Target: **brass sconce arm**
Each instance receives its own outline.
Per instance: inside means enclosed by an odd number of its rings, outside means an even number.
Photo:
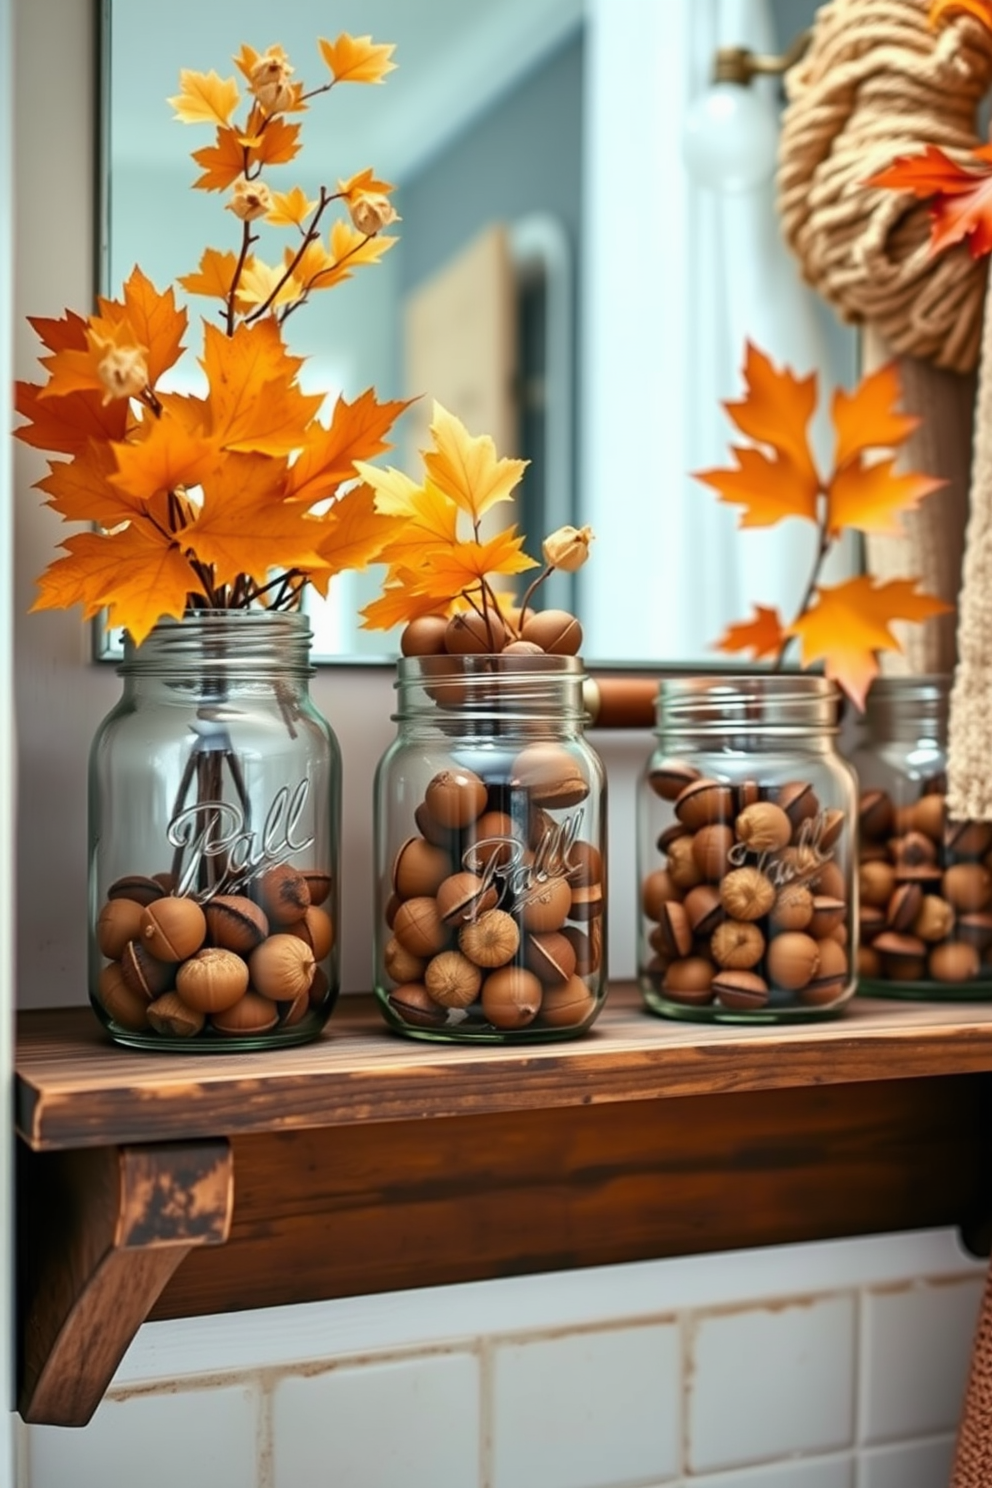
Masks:
[[[755,75],[782,75],[801,59],[809,45],[812,33],[807,29],[797,35],[783,55],[772,55],[756,53],[745,47],[735,46],[719,47],[714,58],[712,81],[716,83],[726,82],[747,86]]]

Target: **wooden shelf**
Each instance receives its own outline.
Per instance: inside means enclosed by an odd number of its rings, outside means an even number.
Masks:
[[[511,1047],[437,1045],[389,1034],[368,997],[343,999],[322,1038],[312,1045],[254,1055],[162,1055],[126,1051],[109,1044],[88,1008],[22,1014],[15,1081],[20,1194],[21,1411],[27,1419],[77,1424],[89,1419],[140,1321],[548,1270],[790,1241],[955,1223],[974,1247],[984,1246],[991,1212],[992,1004],[909,1004],[857,999],[835,1020],[796,1026],[716,1026],[659,1020],[643,1012],[635,988],[619,987],[590,1035],[573,1042]]]

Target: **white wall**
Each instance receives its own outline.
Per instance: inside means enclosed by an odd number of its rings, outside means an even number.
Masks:
[[[339,1481],[351,1488],[471,1488],[529,1481],[492,1457],[496,1440],[532,1442],[543,1488],[593,1488],[676,1481],[672,1474],[727,1466],[733,1474],[698,1478],[699,1488],[856,1488],[926,1488],[940,1488],[977,1298],[975,1272],[947,1235],[794,1249],[783,1256],[713,1257],[694,1264],[705,1281],[692,1302],[680,1301],[684,1262],[657,1263],[641,1303],[620,1298],[629,1267],[565,1278],[495,1283],[472,1294],[481,1310],[464,1314],[465,1292],[418,1294],[414,1336],[381,1324],[405,1316],[402,1297],[292,1310],[292,1315],[157,1326],[143,1331],[136,1345],[140,1381],[124,1367],[112,1400],[86,1432],[26,1431],[21,1480],[35,1488],[112,1488],[129,1483],[304,1488],[330,1480],[333,1442],[314,1456],[313,1436],[332,1409],[340,1438]],[[44,467],[36,453],[17,445],[14,620],[19,748],[18,997],[24,1007],[85,1001],[86,756],[90,737],[118,691],[114,671],[90,663],[88,640],[75,612],[28,616],[34,578],[50,560],[62,526],[29,489]],[[16,25],[15,366],[19,377],[35,376],[35,342],[22,317],[85,307],[91,298],[94,66],[91,6],[79,0],[0,0],[0,24],[12,2]],[[343,867],[345,987],[367,986],[371,929],[369,836],[372,770],[391,733],[392,676],[386,671],[341,670],[321,674],[315,697],[342,739],[346,773]],[[755,1297],[773,1298],[735,1338],[741,1379],[751,1371],[751,1349],[784,1348],[784,1371],[797,1348],[805,1359],[825,1349],[840,1371],[827,1416],[816,1406],[804,1439],[782,1438],[777,1379],[768,1387],[757,1437],[743,1445],[721,1426],[722,1404],[736,1388],[717,1343],[709,1422],[702,1436],[688,1387],[719,1318],[738,1298],[746,1316]],[[599,738],[610,777],[614,976],[633,971],[633,780],[649,746],[646,735]],[[643,1392],[643,1413],[664,1404],[667,1436],[650,1433],[646,1456],[622,1457],[630,1433],[616,1382],[627,1379]],[[885,1392],[854,1410],[855,1374],[873,1370],[924,1413],[891,1416]],[[430,1455],[455,1428],[449,1398],[462,1400],[473,1429],[457,1437],[476,1474],[462,1475],[461,1457]],[[766,1325],[785,1297],[798,1300],[799,1332],[770,1343]],[[229,1326],[235,1326],[240,1367],[209,1374]],[[398,1472],[416,1426],[425,1476]],[[298,1456],[274,1461],[275,1411]],[[906,1300],[892,1311],[873,1301],[881,1278]],[[926,1414],[932,1360],[940,1363],[939,1410]],[[559,1281],[570,1288],[557,1314],[537,1310]],[[555,1359],[540,1351],[564,1328],[573,1342]],[[786,1467],[753,1474],[744,1464],[775,1458]],[[572,1424],[565,1381],[585,1403]],[[181,1358],[194,1375],[179,1392],[173,1382]],[[11,895],[0,892],[0,947],[10,946],[2,918]],[[362,1374],[376,1348],[389,1353],[372,1374]],[[684,1439],[702,1443],[690,1460],[673,1444]],[[7,621],[0,612],[0,697]],[[548,1388],[555,1403],[546,1416],[536,1407]],[[228,1467],[213,1468],[219,1446],[230,1452]],[[5,1033],[0,1010],[0,1073],[5,1069]],[[905,1370],[914,1359],[922,1368],[906,1389]],[[606,1416],[595,1411],[600,1388],[606,1392]],[[0,706],[0,731],[9,728],[9,710]],[[391,1400],[399,1426],[386,1430]],[[444,1336],[425,1337],[425,1318]],[[653,1389],[637,1384],[649,1367]],[[802,1388],[816,1392],[815,1371]]]

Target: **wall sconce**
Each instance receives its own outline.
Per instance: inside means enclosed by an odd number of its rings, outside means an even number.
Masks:
[[[692,175],[701,186],[723,192],[751,191],[773,175],[777,156],[778,128],[774,109],[748,87],[755,76],[781,76],[802,57],[809,43],[811,32],[801,32],[782,56],[760,54],[739,46],[720,47],[715,54],[710,88],[691,105],[685,120],[683,142],[684,157]]]

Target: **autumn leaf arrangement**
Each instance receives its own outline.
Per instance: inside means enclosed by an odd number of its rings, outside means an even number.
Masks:
[[[890,627],[893,620],[923,621],[950,608],[945,602],[920,590],[915,579],[903,578],[879,582],[867,573],[830,586],[820,580],[824,562],[842,532],[899,534],[899,516],[941,486],[942,482],[914,472],[897,471],[895,454],[919,423],[898,410],[900,391],[896,366],[891,363],[866,376],[854,391],[835,390],[831,407],[834,442],[832,467],[826,476],[817,469],[807,431],[818,401],[817,376],[799,377],[787,368],[777,368],[760,350],[748,343],[744,369],[745,397],[723,406],[747,444],[733,446],[734,467],[699,472],[697,478],[717,491],[721,501],[741,506],[740,527],[770,527],[791,516],[816,525],[817,547],[807,585],[791,618],[758,604],[751,619],[729,626],[716,645],[724,653],[748,653],[753,660],[769,659],[780,667],[795,642],[804,666],[822,662],[824,670],[862,710],[869,685],[878,672],[878,651],[901,649]]]
[[[44,383],[18,382],[15,405],[25,421],[15,435],[54,456],[38,486],[64,521],[91,525],[62,542],[63,553],[43,572],[34,609],[82,607],[85,619],[106,611],[109,624],[124,628],[138,645],[161,617],[253,607],[297,608],[306,585],[325,596],[334,574],[373,563],[396,526],[375,509],[373,488],[359,477],[357,466],[390,448],[387,435],[406,403],[379,400],[371,388],[350,402],[340,396],[327,423],[320,416],[324,398],[301,390],[302,359],[289,353],[285,323],[316,294],[334,287],[380,259],[396,240],[383,232],[396,218],[388,184],[367,168],[310,199],[298,185],[275,191],[266,178],[273,168],[288,166],[301,152],[301,115],[340,84],[379,84],[393,67],[391,46],[347,34],[317,43],[325,76],[309,88],[298,80],[281,46],[258,52],[244,44],[234,60],[243,82],[184,69],[173,105],[178,121],[214,128],[214,142],[192,152],[201,172],[193,188],[222,195],[235,227],[234,247],[206,247],[197,269],[176,281],[188,295],[205,298],[215,312],[203,322],[201,366],[207,385],[203,394],[169,391],[169,374],[184,355],[188,316],[172,286],[160,291],[136,265],[118,299],[100,297],[96,313],[30,321],[44,346]],[[263,258],[262,231],[276,246]]]

